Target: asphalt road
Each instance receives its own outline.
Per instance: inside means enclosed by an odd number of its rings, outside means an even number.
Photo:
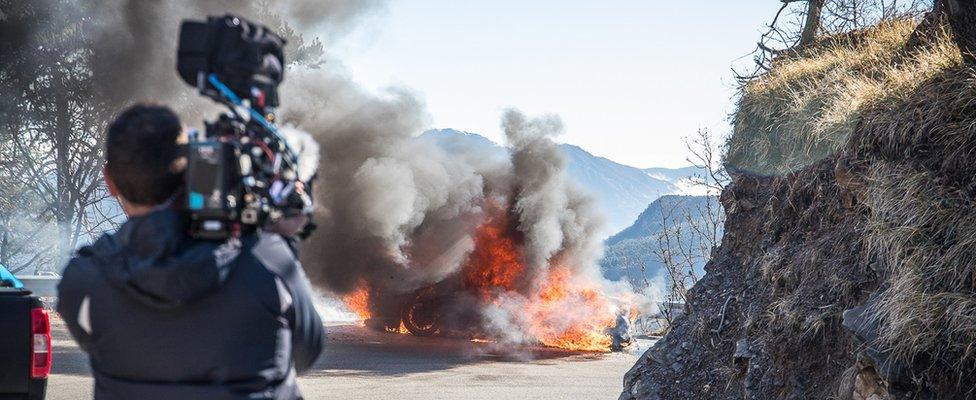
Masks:
[[[637,361],[634,353],[599,354],[572,352],[537,347],[503,348],[491,343],[475,343],[460,339],[426,338],[376,332],[357,326],[329,326],[329,343],[323,355],[312,371],[299,379],[300,386],[307,399],[383,399],[409,400],[464,399],[519,400],[542,399],[616,399],[621,391],[623,374]],[[54,332],[54,365],[48,388],[48,400],[75,400],[91,398],[93,383],[85,354],[78,349],[59,321],[52,321]],[[642,343],[641,350],[646,349],[649,343]]]

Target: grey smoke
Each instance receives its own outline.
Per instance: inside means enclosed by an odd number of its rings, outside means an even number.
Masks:
[[[565,156],[552,139],[563,130],[562,121],[556,116],[546,116],[535,119],[528,119],[518,111],[509,110],[503,115],[502,126],[512,151],[513,181],[516,192],[515,208],[519,218],[519,230],[525,234],[527,263],[537,269],[546,267],[554,256],[566,260],[567,266],[584,270],[592,266],[602,255],[602,244],[599,240],[603,219],[595,210],[592,200],[580,193],[578,189],[567,180]]]
[[[298,178],[304,182],[310,182],[314,177],[317,171],[321,155],[321,150],[317,141],[308,133],[290,125],[280,126],[278,131],[298,157]]]
[[[323,150],[316,189],[320,227],[305,246],[304,259],[310,276],[322,285],[339,293],[347,293],[365,280],[377,287],[400,294],[437,281],[456,270],[472,247],[471,230],[480,220],[482,212],[479,201],[485,190],[485,179],[476,166],[448,155],[435,146],[425,145],[413,139],[427,122],[423,104],[415,95],[401,89],[392,89],[382,96],[375,96],[359,88],[338,68],[296,69],[281,88],[287,102],[280,115],[281,120],[297,125],[315,136]]]
[[[288,21],[298,29],[306,32],[316,30],[323,32],[330,36],[346,33],[361,17],[382,9],[386,5],[384,0],[340,0],[312,1],[308,0],[300,1],[291,0],[278,2],[278,6],[283,9],[282,15],[286,16]]]

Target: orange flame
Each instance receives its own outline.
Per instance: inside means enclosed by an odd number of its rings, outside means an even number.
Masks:
[[[606,329],[616,322],[612,304],[604,294],[598,283],[581,281],[573,276],[573,271],[565,267],[553,266],[546,274],[534,295],[517,297],[525,299],[512,306],[511,313],[525,316],[526,331],[542,344],[547,346],[582,351],[609,351],[611,339]],[[478,231],[475,238],[475,249],[471,254],[465,266],[465,282],[467,286],[478,290],[484,301],[499,304],[498,297],[501,292],[517,293],[526,280],[532,279],[524,262],[518,234],[511,224],[510,215],[506,209],[496,205],[492,207],[493,215]]]
[[[404,334],[408,334],[410,333],[403,322],[401,320],[399,327],[395,329],[394,329],[390,327],[386,328],[386,331],[392,333]]]
[[[530,327],[529,331],[543,344],[547,346],[582,351],[608,351],[611,345],[611,339],[606,330],[614,324],[615,317],[612,304],[596,284],[574,282],[571,269],[557,265],[551,269],[542,285],[537,297],[528,306]]]
[[[372,317],[369,306],[369,289],[367,284],[361,284],[359,288],[353,292],[343,297],[343,301],[347,304],[351,311],[355,312],[363,321]]]
[[[500,289],[510,291],[514,290],[525,273],[525,266],[522,262],[516,242],[509,233],[510,229],[509,217],[505,211],[500,209],[493,217],[478,230],[475,239],[475,248],[469,257],[465,268],[466,272],[465,281],[468,287],[476,288],[486,299],[490,298],[493,291]]]

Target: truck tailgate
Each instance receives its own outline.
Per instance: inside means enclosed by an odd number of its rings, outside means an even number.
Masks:
[[[28,393],[30,382],[32,337],[31,332],[31,309],[34,305],[34,300],[24,292],[0,289],[0,394],[9,393]]]

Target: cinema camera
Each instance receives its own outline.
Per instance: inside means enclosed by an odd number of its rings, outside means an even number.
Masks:
[[[213,121],[205,121],[205,135],[192,135],[187,146],[186,199],[190,235],[199,239],[221,240],[273,223],[283,218],[310,213],[312,204],[308,182],[301,182],[298,172],[298,157],[274,124],[274,110],[279,105],[277,89],[284,76],[284,48],[286,41],[266,27],[230,14],[218,17],[212,16],[206,21],[184,21],[181,26],[176,68],[183,81],[199,89],[200,93],[226,106],[230,110]]]

